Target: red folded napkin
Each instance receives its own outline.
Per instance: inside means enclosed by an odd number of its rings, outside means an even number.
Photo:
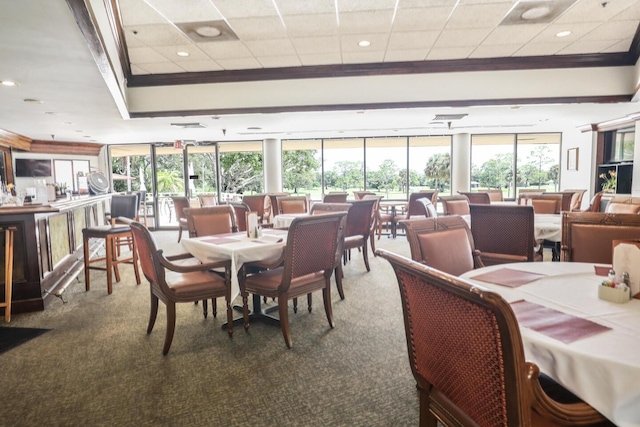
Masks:
[[[612,328],[598,324],[586,319],[581,318],[530,302],[524,300],[520,300],[511,303],[512,308],[520,325],[536,331],[553,338],[568,344],[574,341],[604,332]]]
[[[485,282],[509,287],[514,288],[528,283],[538,279],[539,278],[548,276],[545,274],[528,272],[509,268],[501,268],[489,272],[469,277],[469,278]]]
[[[611,268],[611,266],[596,266],[598,265],[594,266],[596,276],[608,276],[608,274]]]

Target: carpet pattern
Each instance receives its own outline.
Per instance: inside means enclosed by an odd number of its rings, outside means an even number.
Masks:
[[[174,339],[169,355],[162,357],[166,320],[165,308],[161,302],[156,326],[150,335],[146,334],[149,311],[149,292],[147,283],[136,286],[131,266],[121,267],[122,281],[114,284],[114,294],[107,295],[105,273],[92,271],[92,286],[89,292],[84,291],[83,275],[65,291],[63,300],[56,301],[43,312],[14,315],[11,326],[53,329],[33,341],[0,355],[5,378],[3,402],[3,418],[6,425],[23,426],[57,425],[134,426],[406,426],[418,424],[418,396],[408,361],[400,300],[395,275],[387,262],[370,254],[371,272],[367,273],[360,253],[354,250],[344,270],[345,301],[340,300],[334,284],[332,294],[335,329],[329,329],[323,307],[321,293],[314,293],[313,312],[307,312],[306,299],[301,299],[297,315],[289,302],[293,349],[287,349],[279,327],[258,323],[252,324],[248,333],[238,326],[232,339],[220,328],[225,319],[222,300],[218,298],[218,318],[202,318],[202,304],[178,304]],[[154,232],[160,245],[170,254],[183,252],[177,241],[177,231]],[[409,256],[409,248],[405,236],[394,240],[383,236],[376,246]]]
[[[31,328],[9,327],[0,327],[0,354],[27,342],[28,341],[35,338],[44,333],[49,331],[49,329]]]

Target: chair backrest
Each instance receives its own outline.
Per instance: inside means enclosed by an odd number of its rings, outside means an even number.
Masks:
[[[542,194],[538,195],[532,195],[527,197],[527,204],[532,206],[536,214],[559,214],[562,210],[562,196],[559,195]]]
[[[422,189],[418,192],[421,193],[426,197],[430,198],[431,201],[434,206],[437,206],[438,196],[439,191],[436,189]]]
[[[323,203],[346,203],[348,194],[347,192],[335,192],[337,193],[333,193],[325,194],[323,198]]]
[[[233,208],[229,205],[216,206],[201,208],[189,208],[184,210],[187,220],[187,224],[189,231],[190,237],[197,237],[227,233],[236,232],[238,231],[235,219],[235,214]]]
[[[444,215],[468,215],[470,211],[469,210],[469,201],[467,197],[462,195],[453,195],[449,196],[440,196],[440,200],[443,207],[443,211]]]
[[[122,217],[132,219],[137,219],[139,209],[138,194],[131,194],[121,195],[115,194],[117,195],[112,195],[111,200],[110,215],[112,219]]]
[[[279,214],[279,208],[277,200],[278,197],[287,196],[290,194],[286,192],[281,193],[271,193],[267,194],[267,198],[265,198],[264,205],[264,211],[263,215],[267,220],[267,222],[273,222],[273,217]]]
[[[348,212],[352,205],[351,203],[314,203],[310,211],[310,215],[316,215],[332,213],[337,212]]]
[[[330,278],[336,265],[336,255],[344,244],[344,232],[346,225],[347,212],[336,212],[328,214],[298,217],[293,220],[288,231],[284,259],[284,269],[279,291],[286,291],[293,279],[309,274],[323,271],[326,279]]]
[[[132,233],[136,250],[137,250],[140,266],[144,275],[150,283],[151,287],[164,293],[172,292],[169,288],[165,281],[165,271],[159,260],[159,255],[163,251],[158,249],[156,241],[151,232],[142,224],[136,221],[132,221],[129,223]]]
[[[518,190],[518,196],[517,200],[519,205],[525,205],[529,204],[527,198],[528,200],[529,196],[538,195],[542,194],[546,192],[546,189],[522,189]]]
[[[363,236],[364,239],[368,238],[376,213],[374,208],[377,206],[377,199],[363,199],[361,200],[355,200],[350,203],[352,205],[348,212],[346,223],[345,237],[356,236]]]
[[[200,203],[200,207],[218,206],[217,196],[213,194],[199,194],[198,197]]]
[[[623,203],[612,201],[607,204],[605,211],[607,213],[621,213],[638,214],[640,211],[640,204]]]
[[[504,199],[503,191],[499,189],[490,189],[486,190],[483,190],[489,195],[491,202],[498,201],[502,202]]]
[[[304,213],[308,212],[308,205],[306,196],[280,196],[276,197],[278,208],[278,214],[300,213]]]
[[[252,212],[250,208],[246,203],[240,202],[235,202],[231,201],[227,203],[233,208],[235,217],[235,221],[238,229],[238,231],[247,231],[247,226],[246,215],[248,212]]]
[[[562,212],[562,221],[561,261],[612,264],[612,240],[633,239],[640,239],[640,215],[636,214],[622,213],[582,212]]]
[[[426,198],[421,198],[416,200],[416,202],[423,206],[425,216],[428,218],[432,217],[436,217],[438,216],[436,208],[432,203],[430,199]]]
[[[401,225],[405,227],[413,260],[456,276],[471,270],[475,267],[473,253],[475,249],[472,234],[466,221],[461,216],[446,216],[438,218],[411,219],[400,221]]]
[[[249,206],[250,210],[257,213],[260,223],[262,221],[264,214],[265,200],[266,194],[256,194],[254,195],[243,195],[242,202]]]
[[[532,206],[507,205],[470,205],[471,231],[476,249],[482,253],[482,260],[487,265],[501,263],[534,261],[535,228],[534,217],[534,210]]]
[[[355,201],[356,200],[360,200],[364,198],[365,196],[369,195],[376,196],[376,193],[369,191],[353,191]]]
[[[412,371],[425,402],[425,411],[432,407],[447,408],[437,412],[444,425],[503,426],[530,426],[531,393],[527,390],[524,352],[518,324],[510,305],[498,294],[389,252],[381,250],[378,254],[390,262],[395,271],[400,291],[409,359]]]
[[[412,217],[426,217],[427,213],[426,213],[424,204],[419,202],[417,200],[426,198],[431,201],[432,194],[425,192],[416,192],[410,194],[405,219],[409,219]]]
[[[470,204],[491,204],[491,199],[489,193],[485,192],[464,192],[458,191],[459,194],[466,196]]]
[[[581,208],[583,197],[587,190],[585,189],[566,189],[562,192],[571,194],[570,207],[569,211],[577,211],[581,210]]]
[[[185,218],[186,220],[186,216],[183,210],[190,207],[189,199],[184,196],[175,196],[171,197],[173,201],[175,213],[176,213],[176,218],[179,219]]]

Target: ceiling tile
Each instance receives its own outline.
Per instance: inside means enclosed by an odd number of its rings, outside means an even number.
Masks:
[[[296,55],[288,55],[286,56],[270,56],[258,57],[257,59],[264,68],[292,67],[298,67],[302,65],[299,59]]]
[[[127,46],[127,48],[131,48],[146,47],[146,45],[138,39],[128,27],[124,27],[126,28],[123,28],[125,34],[125,38]]]
[[[336,36],[328,36],[326,37],[319,37],[297,38],[292,39],[292,42],[296,50],[299,55],[332,53],[340,53],[341,49],[340,42],[340,37]]]
[[[632,40],[638,27],[638,22],[634,21],[615,21],[613,22],[604,23],[595,28],[587,34],[580,38],[580,41],[619,40]]]
[[[276,16],[277,12],[273,4],[272,0],[244,0],[240,1],[236,0],[215,0],[214,3],[218,9],[226,19],[271,16]]]
[[[594,52],[600,52],[605,50],[612,46],[616,42],[606,41],[597,41],[599,42],[590,41],[586,42],[580,41],[574,42],[557,53],[563,55],[580,54],[584,54]]]
[[[210,0],[191,0],[187,1],[163,0],[145,0],[151,6],[150,9],[155,9],[170,22],[196,22],[217,20],[224,19],[218,11],[213,5]]]
[[[252,57],[251,53],[241,41],[225,41],[223,42],[198,43],[198,47],[208,55],[212,60],[239,58]]]
[[[295,56],[296,52],[292,44],[289,39],[273,39],[269,40],[258,40],[245,42],[247,47],[254,56],[284,56],[291,55]]]
[[[640,20],[640,2],[634,1],[633,0],[633,4],[626,9],[614,16],[612,20],[616,21],[621,20],[633,20],[637,21]]]
[[[515,52],[513,56],[544,56],[557,54],[561,50],[570,44],[571,42],[564,41],[566,42],[557,42],[553,43],[551,42],[531,43],[525,44],[522,48]],[[556,40],[562,40],[557,38],[556,38]]]
[[[153,49],[148,47],[142,48],[133,48],[129,49],[129,58],[131,63],[136,64],[156,63],[161,62],[169,62],[169,59]]]
[[[237,58],[233,59],[222,59],[215,61],[225,69],[228,70],[251,69],[262,68],[259,62],[254,58]]]
[[[441,34],[434,46],[438,48],[457,47],[476,46],[483,40],[484,40],[491,31],[490,29],[471,29],[467,30],[459,29],[445,29]]]
[[[321,14],[329,13],[334,14],[334,20],[335,18],[335,0],[315,0],[311,1],[291,0],[276,0],[276,4],[282,16],[294,15]]]
[[[391,28],[392,10],[380,10],[382,11],[360,12],[356,12],[340,13],[339,31],[342,34],[375,33],[379,32],[384,33],[389,32]]]
[[[148,4],[143,0],[120,0],[119,4],[122,20],[124,26],[131,25],[161,24],[167,22],[165,18],[164,18],[154,10],[148,6]]]
[[[516,43],[526,43],[532,39],[547,27],[547,24],[532,24],[528,25],[515,25],[499,26],[494,29],[482,42],[483,45],[502,45]]]
[[[180,61],[184,61],[188,62],[208,60],[209,59],[206,53],[205,53],[199,49],[194,45],[181,45],[179,46],[163,46],[155,47],[154,50],[158,52],[166,58],[170,60],[175,62]],[[187,57],[181,57],[177,55],[177,51],[185,51],[191,54]]]
[[[438,48],[433,48],[427,56],[427,60],[440,60],[461,59],[465,59],[470,55],[474,48],[471,45],[466,47],[460,47]]]
[[[136,32],[137,30],[136,38],[147,46],[155,47],[154,46],[179,45],[191,44],[190,39],[185,36],[182,32],[172,25],[166,24],[152,24],[148,25],[140,25],[135,27]]]
[[[230,26],[236,34],[241,40],[258,40],[268,38],[282,38],[287,37],[286,29],[278,17],[273,16],[271,17],[266,17],[239,19],[229,19],[228,22]]]
[[[492,28],[499,24],[513,6],[509,3],[492,3],[490,4],[466,4],[458,5],[447,23],[447,28],[454,29]]]
[[[283,17],[287,33],[291,37],[309,37],[321,35],[325,35],[338,34],[338,24],[335,14],[319,14],[317,15],[296,15]]]
[[[530,41],[533,43],[556,43],[562,40],[562,42],[572,42],[587,34],[595,28],[599,24],[595,23],[575,23],[570,25],[564,24],[551,24]],[[556,37],[557,32],[570,30],[571,34],[569,36],[561,38]]]
[[[321,54],[300,54],[299,57],[303,66],[325,65],[336,64],[341,64],[341,55],[338,53],[323,53]]]
[[[622,12],[627,8],[637,2],[637,0],[617,0],[613,1],[591,0],[583,0],[577,2],[562,15],[556,19],[556,23],[600,22],[604,22],[616,15]],[[606,7],[601,5],[606,2]]]
[[[356,35],[344,35],[340,37],[341,43],[341,50],[344,52],[352,52],[372,50],[379,51],[383,51],[387,48],[388,34],[358,34]],[[369,47],[361,47],[357,44],[365,39],[371,43]]]
[[[367,63],[382,62],[384,57],[384,51],[367,51],[365,52],[343,52],[342,56],[344,64],[363,63]]]
[[[409,49],[407,50],[387,50],[384,58],[384,62],[391,62],[414,61],[420,61],[424,60],[426,56],[430,49]]]
[[[421,32],[398,32],[392,33],[388,44],[388,48],[397,50],[402,49],[427,49],[432,47],[440,32],[432,31],[423,31]]]
[[[460,0],[400,0],[398,8],[401,9],[421,8],[428,7],[443,7],[441,6],[449,7],[450,11]]]
[[[139,66],[132,64],[131,65],[131,71],[133,75],[142,75],[149,74],[151,73],[147,71],[143,68]]]
[[[338,5],[339,13],[342,14],[343,12],[364,11],[372,10],[389,9],[393,10],[395,8],[396,0],[339,0]]]
[[[439,30],[445,27],[448,18],[451,11],[451,7],[438,7],[424,8],[398,9],[393,25],[393,29],[397,31],[434,30]]]
[[[508,45],[504,45],[494,45],[480,46],[475,49],[469,56],[469,58],[492,58],[509,57],[513,55],[523,44],[512,44]]]
[[[195,61],[181,62],[178,64],[188,72],[195,72],[216,71],[220,71],[224,69],[213,60],[204,60],[202,61]]]
[[[625,41],[621,41],[614,44],[608,48],[601,51],[603,53],[613,53],[628,52],[631,46],[631,41],[629,40],[623,40]]]
[[[184,72],[185,70],[173,63],[169,62],[165,62],[161,63],[154,63],[144,64],[144,69],[148,71],[149,73],[154,74],[179,73]]]

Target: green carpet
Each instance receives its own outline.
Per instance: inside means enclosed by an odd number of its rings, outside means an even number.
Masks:
[[[51,329],[32,328],[10,327],[0,327],[0,354],[12,349],[30,340],[35,338],[44,333],[49,331]]]

